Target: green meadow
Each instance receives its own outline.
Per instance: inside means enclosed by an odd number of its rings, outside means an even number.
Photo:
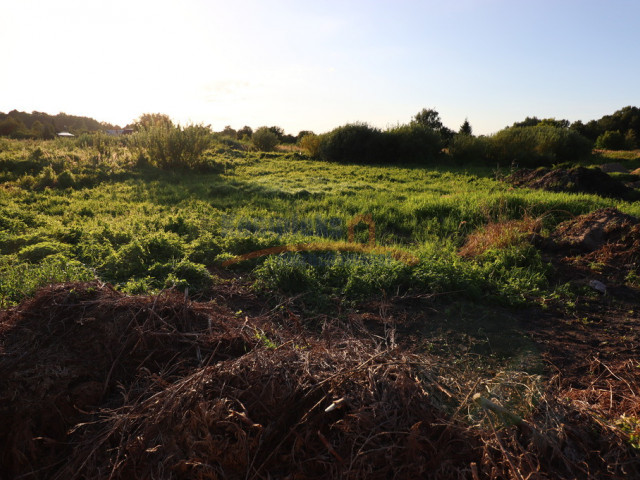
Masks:
[[[599,196],[515,189],[502,180],[509,168],[462,165],[444,157],[431,163],[406,166],[340,164],[314,160],[300,151],[266,153],[247,150],[236,144],[213,143],[194,169],[162,169],[154,166],[129,144],[100,135],[84,135],[78,138],[43,141],[0,139],[0,307],[12,306],[47,283],[98,278],[127,293],[152,293],[164,288],[188,289],[189,295],[206,296],[225,269],[247,278],[258,289],[307,295],[319,305],[334,296],[352,302],[376,295],[448,293],[482,301],[517,304],[566,293],[568,289],[554,283],[552,269],[522,234],[474,256],[461,256],[458,252],[470,235],[494,223],[534,218],[543,233],[569,217],[611,205],[640,217],[640,204],[608,199]],[[406,252],[419,261],[407,262],[364,247],[370,240],[369,226],[363,221],[356,225],[353,242],[364,245],[360,251],[302,251],[261,256],[222,267],[225,261],[263,249],[294,244],[347,241],[349,223],[359,215],[370,215],[375,229],[375,245]],[[637,158],[618,159],[631,165]]]

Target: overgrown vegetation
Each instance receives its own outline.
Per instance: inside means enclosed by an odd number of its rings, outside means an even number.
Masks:
[[[126,140],[102,136],[44,142],[2,141],[0,155],[0,174],[5,186],[0,192],[0,249],[7,278],[24,278],[25,289],[16,288],[16,281],[3,280],[0,289],[4,306],[13,304],[50,279],[38,269],[49,272],[52,257],[71,266],[61,278],[86,279],[89,273],[128,292],[151,292],[169,286],[204,293],[216,280],[205,268],[218,268],[225,259],[274,246],[327,240],[346,241],[348,223],[359,214],[372,214],[376,244],[404,250],[420,259],[417,265],[365,253],[288,254],[238,262],[232,269],[253,272],[257,287],[292,292],[314,292],[317,301],[333,296],[356,299],[385,292],[453,292],[479,300],[485,293],[498,302],[517,303],[530,296],[549,294],[548,269],[537,252],[526,244],[497,243],[498,248],[463,259],[457,252],[471,234],[489,224],[538,218],[552,211],[579,214],[609,205],[611,201],[597,196],[517,190],[496,179],[496,172],[486,167],[453,167],[447,159],[433,160],[432,167],[345,165],[305,159],[296,153],[268,154],[238,150],[215,141],[199,155],[155,156],[145,149],[146,162],[140,163],[139,138],[165,140],[190,130],[172,127],[146,127]],[[389,136],[434,135],[420,126],[399,127],[384,134]],[[355,241],[366,244],[369,238],[366,224],[355,226]],[[549,228],[562,219],[562,215],[546,215],[541,228]],[[618,202],[620,209],[638,215],[638,204]],[[362,124],[346,131],[369,136],[373,130]],[[194,127],[196,138],[207,133],[199,127]],[[168,165],[201,168],[197,172]],[[165,137],[168,128],[176,128]]]
[[[171,124],[156,124],[154,125],[144,126],[135,133],[127,137],[127,143],[130,149],[137,154],[138,158],[146,158],[151,165],[166,169],[177,169],[181,168],[200,169],[208,164],[202,154],[208,149],[212,142],[211,132],[209,128],[202,125],[175,126]]]

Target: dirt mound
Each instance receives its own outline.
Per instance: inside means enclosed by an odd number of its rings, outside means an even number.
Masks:
[[[54,464],[63,450],[68,429],[87,416],[85,412],[100,406],[113,406],[121,403],[119,387],[125,385],[129,389],[146,389],[160,377],[167,381],[180,377],[201,364],[202,356],[213,352],[220,359],[243,354],[256,341],[232,326],[234,322],[209,307],[205,315],[202,308],[176,293],[169,292],[158,297],[127,297],[102,284],[90,283],[54,286],[43,290],[34,298],[25,302],[18,308],[0,312],[0,423],[3,427],[0,437],[1,464],[9,472],[24,472],[34,465]]]
[[[284,314],[282,318],[238,316],[220,303],[195,303],[174,292],[151,297],[121,295],[105,285],[94,283],[56,286],[39,291],[35,298],[0,314],[0,442],[2,478],[269,478],[517,478],[629,477],[640,474],[637,458],[618,429],[595,423],[588,413],[556,400],[549,391],[530,390],[525,375],[492,379],[493,400],[509,404],[521,389],[530,399],[526,419],[519,427],[507,426],[496,416],[495,421],[471,399],[475,391],[484,391],[487,384],[474,370],[460,367],[446,359],[387,345],[374,337],[358,338],[331,324],[316,334],[302,330],[299,322]]]
[[[557,247],[584,253],[602,249],[606,247],[633,251],[640,247],[639,225],[640,220],[630,215],[625,214],[614,208],[604,208],[562,223],[555,230],[550,237]]]
[[[571,270],[571,275],[599,280],[607,284],[625,284],[629,279],[637,278],[640,273],[640,220],[630,215],[625,214],[614,208],[607,208],[598,210],[562,223],[555,230],[544,245],[545,249],[559,256],[558,263],[566,269]]]
[[[611,177],[599,169],[593,169],[582,167],[577,167],[568,170],[540,168],[535,170],[527,169],[519,170],[507,177],[507,181],[518,187],[525,187],[550,191],[594,194],[606,197],[619,198],[632,200],[636,198],[636,193],[621,182]]]

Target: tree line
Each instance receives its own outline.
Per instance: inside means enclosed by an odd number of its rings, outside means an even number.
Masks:
[[[30,113],[13,110],[7,113],[0,112],[0,136],[3,136],[20,139],[53,139],[58,132],[65,131],[78,135],[84,133],[100,131],[108,129],[116,129],[118,127],[106,122],[101,122],[89,117],[70,115],[63,113],[52,115],[43,112],[33,111]]]
[[[444,125],[438,112],[432,108],[425,108],[412,117],[408,123],[381,129],[362,123],[347,124],[319,135],[309,131],[302,131],[295,135],[288,134],[279,126],[263,127],[254,130],[247,125],[236,131],[229,125],[219,132],[213,132],[209,126],[199,125],[176,126],[168,115],[157,113],[144,114],[127,126],[137,133],[127,142],[130,146],[162,158],[165,168],[183,163],[192,166],[199,162],[199,153],[215,140],[231,147],[267,151],[275,149],[277,145],[290,144],[307,151],[312,157],[327,161],[367,163],[425,163],[446,156],[463,163],[516,164],[523,166],[540,166],[580,160],[590,155],[593,148],[619,150],[640,148],[640,108],[628,106],[598,120],[571,122],[563,119],[528,117],[489,136],[475,136],[468,119],[455,131]],[[65,130],[78,134],[119,128],[110,124],[85,117],[74,116],[61,113],[55,116],[40,112],[25,113],[14,110],[6,114],[0,112],[0,135],[16,138],[53,138],[58,131]],[[163,152],[151,152],[151,145],[162,145]]]

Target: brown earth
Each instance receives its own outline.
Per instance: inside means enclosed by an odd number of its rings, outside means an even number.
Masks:
[[[156,296],[126,296],[99,282],[50,286],[16,307],[0,313],[0,478],[258,478],[429,478],[508,479],[640,478],[640,451],[630,446],[631,434],[640,435],[640,387],[640,313],[637,288],[627,280],[638,270],[638,219],[608,208],[563,223],[540,246],[555,267],[557,283],[572,282],[583,288],[570,306],[551,299],[546,306],[515,310],[429,296],[405,296],[381,299],[330,314],[310,314],[300,298],[262,298],[231,276],[216,290],[213,302],[195,302],[171,290]],[[471,400],[477,392],[525,419],[516,427]],[[589,280],[599,280],[608,287],[604,294],[588,287]]]
[[[571,169],[550,169],[544,168],[534,169],[520,169],[507,177],[506,181],[517,187],[524,187],[559,192],[568,192],[594,194],[606,197],[634,200],[638,198],[637,193],[623,183],[613,178],[598,168],[575,167]]]

